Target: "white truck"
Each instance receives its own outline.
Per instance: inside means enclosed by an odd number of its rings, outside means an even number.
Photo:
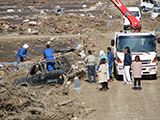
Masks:
[[[137,20],[141,22],[141,13],[138,7],[127,7],[127,8],[134,16]],[[127,18],[127,16],[126,18],[124,14],[123,16],[123,20],[124,30],[126,30],[129,26],[130,28],[130,22]]]
[[[152,76],[153,79],[155,79],[157,74],[157,68],[158,63],[157,58],[156,38],[155,34],[151,32],[147,33],[127,33],[117,32],[116,34],[115,32],[115,36],[114,40],[111,40],[111,45],[114,46],[114,53],[116,60],[115,58],[114,67],[114,74],[116,78],[116,79],[120,79],[123,74],[123,67],[124,55],[123,51],[126,46],[130,47],[132,57],[132,61],[134,60],[136,55],[139,55],[142,63],[142,75],[147,75]]]

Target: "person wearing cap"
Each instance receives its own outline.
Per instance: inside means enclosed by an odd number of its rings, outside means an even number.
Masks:
[[[45,57],[47,61],[54,60],[53,53],[53,51],[50,47],[50,45],[46,45],[46,49],[43,51],[44,57],[44,59]],[[49,72],[50,71],[54,70],[54,62],[47,62],[47,67]]]
[[[93,54],[92,56],[92,52],[90,49],[88,52],[89,55],[84,59],[86,60],[84,60],[87,65],[88,69],[87,68],[88,72],[88,75],[89,83],[93,83],[92,82],[91,76],[93,75],[94,81],[95,84],[96,82],[96,73],[95,68],[96,62],[96,58]]]
[[[27,50],[29,47],[29,45],[28,44],[24,44],[22,48],[17,52],[16,56],[17,64],[21,63],[19,62],[24,62],[25,61],[24,57],[25,58],[29,59],[29,55],[27,54]]]

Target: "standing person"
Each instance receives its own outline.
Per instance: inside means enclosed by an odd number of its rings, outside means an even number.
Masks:
[[[106,59],[106,63],[108,63],[108,59],[103,50],[100,50],[100,55],[98,59],[98,67],[100,64],[100,60],[104,58]]]
[[[24,44],[22,48],[17,52],[16,56],[17,64],[21,63],[19,62],[24,62],[26,60],[24,58],[30,59],[28,53],[27,55],[27,50],[29,47],[29,45],[28,44]]]
[[[142,89],[141,86],[141,81],[140,80],[142,76],[141,77],[142,68],[142,64],[140,60],[140,56],[139,58],[138,54],[135,58],[135,60],[132,64],[131,66],[132,68],[134,80],[134,85],[133,89],[135,90],[138,89],[141,90]],[[139,86],[137,89],[136,85],[136,84],[138,80],[138,86]]]
[[[131,82],[130,71],[130,67],[132,63],[132,60],[130,52],[130,48],[128,47],[127,46],[124,50],[124,67],[123,80],[123,84],[129,84],[133,83]]]
[[[92,82],[91,76],[93,73],[94,83],[96,83],[96,77],[95,73],[96,75],[95,68],[96,62],[96,58],[93,54],[92,56],[92,51],[90,50],[88,51],[88,55],[85,59],[85,63],[87,64],[88,69],[88,73],[89,83],[93,83]]]
[[[53,54],[53,50],[51,48],[50,50],[50,45],[46,45],[46,49],[43,51],[44,55],[44,59],[45,57],[47,61],[54,60]],[[54,70],[54,62],[47,62],[47,67],[49,72],[50,71]]]
[[[102,89],[99,90],[105,91],[109,89],[108,87],[109,73],[108,67],[109,69],[108,64],[107,62],[106,64],[106,59],[104,58],[100,60],[99,74],[99,83],[102,84]]]
[[[110,47],[107,47],[107,51],[108,55],[107,54],[108,59],[109,73],[111,83],[113,81],[112,76],[112,70],[114,58],[113,52],[112,54],[111,49]]]

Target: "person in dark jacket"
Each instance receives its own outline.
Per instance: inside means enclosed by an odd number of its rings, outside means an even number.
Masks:
[[[108,55],[107,54],[108,59],[109,73],[111,83],[113,81],[112,78],[112,70],[114,58],[113,52],[112,54],[111,49],[110,47],[107,47],[107,51]]]
[[[44,57],[45,57],[47,61],[54,60],[53,53],[53,51],[50,47],[50,45],[46,45],[46,49],[43,51],[44,55]],[[47,67],[49,72],[50,71],[54,70],[54,62],[47,62]]]
[[[22,48],[17,52],[16,56],[17,64],[21,63],[19,62],[24,62],[25,61],[24,57],[25,58],[29,59],[29,55],[27,54],[27,50],[29,47],[29,45],[28,44],[24,44]]]
[[[123,80],[123,84],[132,84],[130,74],[130,69],[132,62],[131,53],[130,55],[131,51],[130,53],[130,48],[128,47],[127,46],[124,50],[124,67]]]

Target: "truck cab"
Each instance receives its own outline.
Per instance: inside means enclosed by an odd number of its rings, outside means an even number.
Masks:
[[[141,13],[138,7],[127,7],[127,8],[134,16],[140,23],[141,21]],[[124,30],[125,30],[130,27],[130,22],[127,18],[127,16],[126,18],[124,14],[123,16],[123,20]]]
[[[124,54],[123,52],[124,48],[128,46],[130,48],[132,57],[132,61],[134,61],[136,55],[139,55],[142,63],[142,75],[150,75],[154,77],[156,77],[157,73],[157,64],[158,66],[157,56],[156,39],[155,34],[153,33],[122,33],[119,32],[115,33],[115,39],[111,41],[112,46],[114,46],[114,54],[115,58],[114,67],[114,74],[117,79],[119,79],[123,74],[123,68]]]

